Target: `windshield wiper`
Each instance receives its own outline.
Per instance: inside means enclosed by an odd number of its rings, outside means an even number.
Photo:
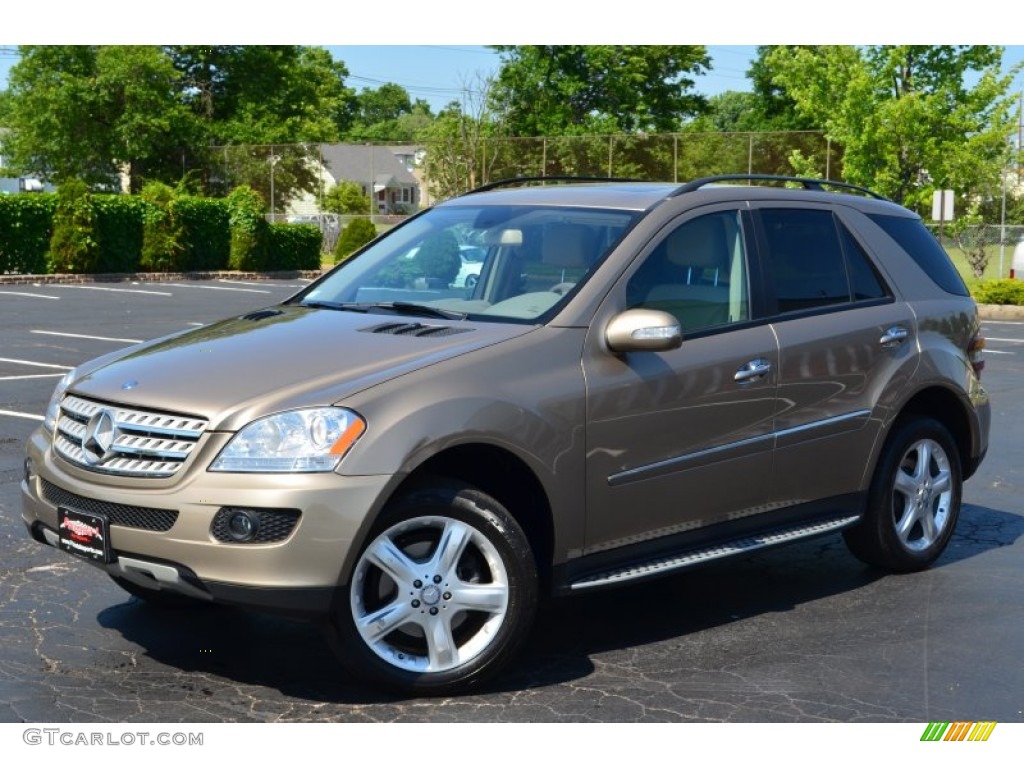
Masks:
[[[408,302],[397,301],[395,302],[383,302],[374,304],[371,306],[394,310],[401,314],[417,315],[455,320],[463,320],[467,318],[467,313]]]
[[[334,302],[313,300],[315,301],[303,301],[300,305],[306,307],[358,312],[365,313],[374,309],[381,309],[399,314],[456,320],[465,320],[468,314],[409,302],[398,301],[392,302]]]

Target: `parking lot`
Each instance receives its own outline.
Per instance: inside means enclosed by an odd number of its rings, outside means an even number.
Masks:
[[[917,722],[961,720],[1024,721],[1024,601],[1020,600],[1024,555],[1024,517],[1020,500],[1024,448],[1017,431],[1024,422],[1024,322],[986,322],[987,364],[983,379],[992,396],[994,425],[989,457],[965,488],[965,503],[957,536],[935,568],[905,577],[881,577],[850,556],[838,535],[629,588],[567,599],[546,608],[523,656],[487,690],[473,696],[435,700],[398,700],[353,683],[338,667],[316,626],[223,607],[164,613],[129,597],[99,571],[28,539],[19,515],[22,445],[40,421],[53,386],[64,371],[88,359],[134,343],[277,302],[304,285],[301,281],[201,281],[184,283],[117,283],[86,285],[0,286],[0,582],[0,722],[422,721]]]

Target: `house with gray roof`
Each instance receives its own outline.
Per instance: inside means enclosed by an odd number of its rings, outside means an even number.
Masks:
[[[365,194],[370,195],[371,185],[377,209],[374,213],[389,214],[414,212],[419,206],[421,198],[419,181],[408,168],[404,158],[400,159],[390,147],[384,146],[349,144],[321,144],[321,154],[324,168],[334,184],[344,181],[358,183]]]

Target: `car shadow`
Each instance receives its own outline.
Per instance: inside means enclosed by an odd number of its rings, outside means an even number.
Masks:
[[[541,609],[535,627],[517,661],[479,693],[497,693],[551,686],[585,678],[595,670],[593,657],[607,651],[644,646],[675,638],[680,640],[751,617],[791,611],[798,606],[867,587],[885,576],[850,556],[840,536],[834,535],[683,573],[611,590],[549,600]],[[183,679],[180,684],[188,693],[212,693],[201,675],[213,676],[241,684],[266,687],[301,700],[347,704],[396,703],[406,699],[377,691],[347,676],[337,662],[325,637],[316,624],[220,606],[200,606],[188,610],[157,609],[133,598],[100,612],[100,625],[117,631],[155,660],[175,670],[202,674]],[[973,505],[964,505],[957,534],[935,568],[940,569],[1000,547],[1012,546],[1024,533],[1024,516]]]

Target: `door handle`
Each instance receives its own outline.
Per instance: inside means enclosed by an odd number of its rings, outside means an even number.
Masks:
[[[893,326],[886,331],[880,339],[880,344],[882,348],[893,348],[899,346],[908,338],[909,334],[907,330],[900,326]]]
[[[738,370],[734,376],[734,380],[739,384],[750,383],[763,377],[771,371],[771,363],[762,359],[755,359],[747,363]]]

